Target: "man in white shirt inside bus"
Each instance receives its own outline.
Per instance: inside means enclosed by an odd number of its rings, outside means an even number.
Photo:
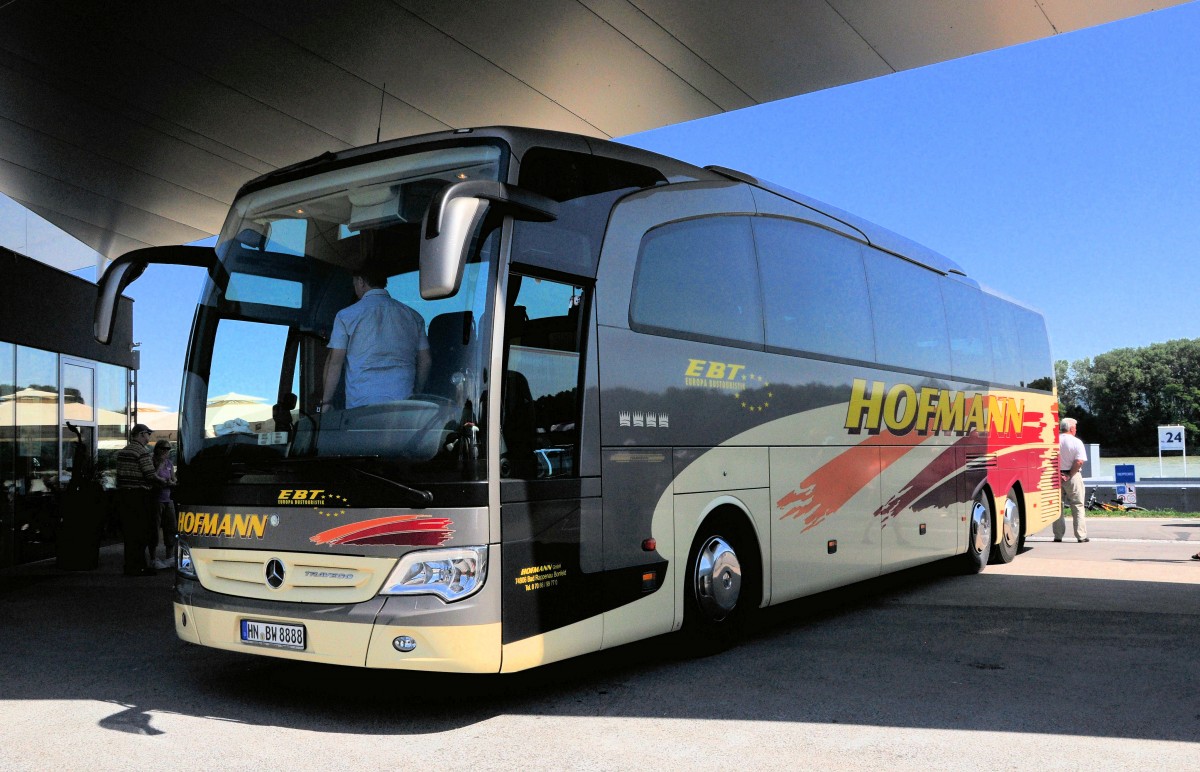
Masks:
[[[423,318],[416,311],[392,298],[386,290],[386,277],[360,274],[353,277],[354,290],[359,301],[337,313],[328,346],[329,353],[324,374],[322,409],[328,407],[340,380],[344,364],[346,371],[346,409],[407,399],[413,393],[421,389],[431,367],[431,356]]]
[[[1082,474],[1082,467],[1087,460],[1085,445],[1076,437],[1077,421],[1073,418],[1063,418],[1060,423],[1060,468],[1062,499],[1063,505],[1069,506],[1072,512],[1074,533],[1079,543],[1088,542],[1084,501],[1085,489]],[[1054,542],[1061,542],[1066,530],[1065,513],[1060,513],[1059,518],[1053,522]]]

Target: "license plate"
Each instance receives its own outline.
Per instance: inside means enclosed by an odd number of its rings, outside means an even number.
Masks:
[[[302,650],[306,648],[306,629],[303,625],[285,624],[243,619],[241,623],[241,640],[246,643],[297,650]]]

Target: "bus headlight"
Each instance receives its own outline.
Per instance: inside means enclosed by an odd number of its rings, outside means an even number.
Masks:
[[[178,538],[176,546],[176,565],[178,574],[184,577],[194,580],[198,578],[195,567],[189,547],[182,538]]]
[[[487,559],[487,546],[474,546],[413,552],[403,556],[384,584],[380,594],[387,595],[412,594],[434,594],[449,602],[461,600],[477,592],[486,579]]]

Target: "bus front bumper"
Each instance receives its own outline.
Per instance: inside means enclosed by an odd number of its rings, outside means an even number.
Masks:
[[[230,651],[346,666],[467,673],[495,673],[500,670],[502,649],[498,602],[493,610],[487,586],[477,596],[451,605],[431,596],[378,596],[360,604],[343,605],[287,603],[226,596],[205,590],[198,582],[182,579],[177,582],[174,609],[175,630],[183,641]],[[294,644],[247,642],[244,622],[274,629],[303,630],[303,648],[291,648]]]

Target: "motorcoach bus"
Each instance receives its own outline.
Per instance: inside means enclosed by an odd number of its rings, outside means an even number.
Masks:
[[[250,653],[356,667],[507,673],[673,631],[700,645],[723,646],[759,608],[927,562],[947,559],[969,573],[1015,558],[1023,539],[1058,517],[1057,406],[1047,334],[1040,314],[981,287],[949,259],[848,214],[733,170],[698,167],[610,142],[548,131],[488,127],[431,134],[326,155],[253,179],[240,190],[214,248],[166,247],[132,251],[109,266],[97,308],[96,337],[106,342],[116,297],[150,263],[200,264],[209,271],[191,333],[180,405],[176,631],[185,642]],[[356,301],[351,276],[369,267],[387,274],[387,293],[421,314],[433,361],[420,391],[400,401],[346,408],[342,391],[325,395],[322,378],[335,313]]]

